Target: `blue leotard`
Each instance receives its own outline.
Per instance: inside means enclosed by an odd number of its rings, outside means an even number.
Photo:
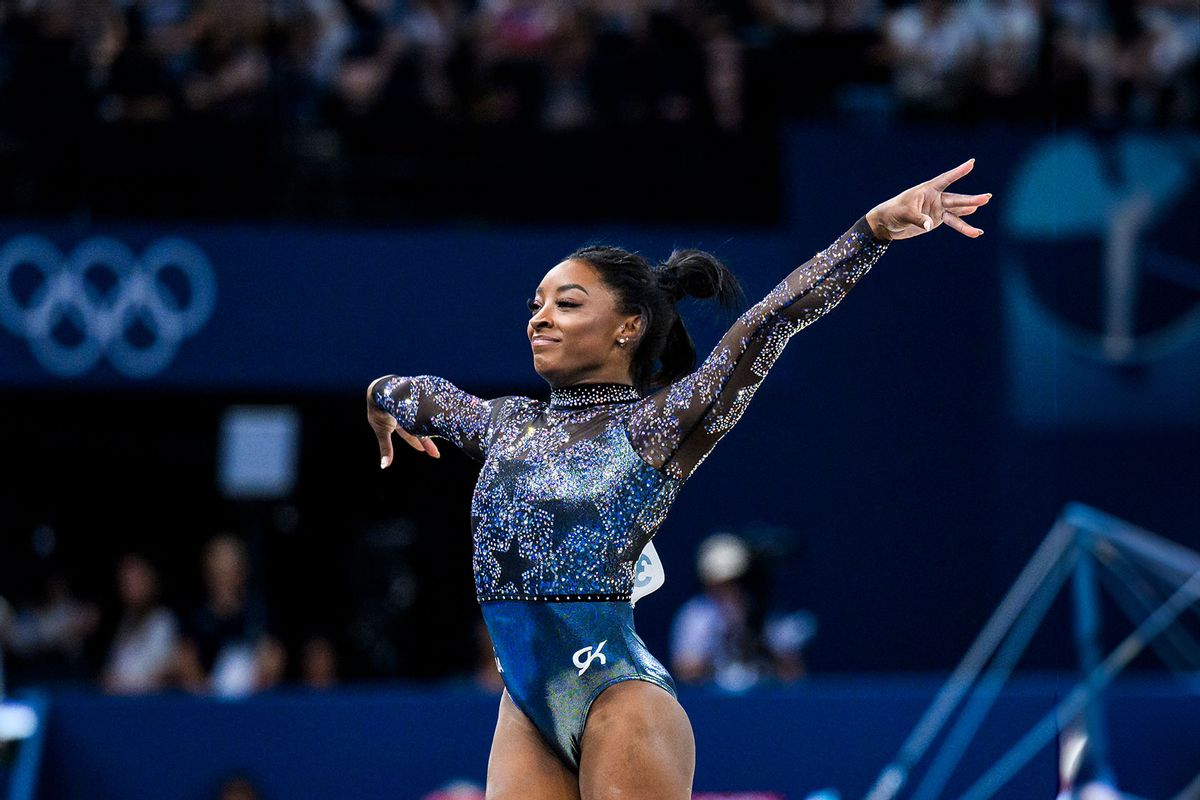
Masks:
[[[650,681],[674,693],[671,677],[635,634],[630,599],[636,560],[659,526],[682,485],[740,417],[790,337],[834,307],[887,249],[887,242],[874,237],[864,217],[836,241],[786,277],[764,299],[742,314],[701,365],[687,376],[643,397],[629,384],[580,384],[552,389],[548,400],[511,396],[484,401],[438,377],[384,377],[373,386],[372,398],[410,433],[447,439],[483,465],[472,497],[473,563],[477,594],[509,695],[569,767],[577,770],[580,744],[590,705],[605,687],[627,679]]]

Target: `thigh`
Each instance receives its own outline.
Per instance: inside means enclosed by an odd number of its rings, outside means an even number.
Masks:
[[[531,721],[513,702],[506,690],[501,697],[498,719],[488,763],[486,800],[579,800],[578,778],[549,748]]]
[[[629,680],[614,684],[602,692],[590,709],[582,740],[579,781],[582,800],[606,800],[619,797],[629,800],[690,800],[695,761],[695,744],[690,721],[676,699],[662,687],[647,681]]]

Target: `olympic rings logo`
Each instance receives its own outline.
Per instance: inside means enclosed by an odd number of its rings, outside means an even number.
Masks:
[[[152,243],[138,259],[124,242],[108,237],[95,237],[84,241],[67,257],[49,240],[35,235],[22,235],[0,246],[0,324],[13,334],[28,341],[34,357],[49,373],[66,378],[87,374],[104,356],[119,373],[139,380],[161,373],[173,360],[183,340],[197,333],[210,319],[216,300],[216,280],[210,261],[197,245],[180,238],[163,238]]]

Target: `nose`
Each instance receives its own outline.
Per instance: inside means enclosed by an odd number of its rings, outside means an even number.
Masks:
[[[530,324],[532,328],[536,331],[550,326],[551,322],[545,315],[548,304],[538,309],[531,319]]]

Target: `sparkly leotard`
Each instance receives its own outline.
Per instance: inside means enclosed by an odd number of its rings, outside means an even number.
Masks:
[[[553,388],[548,401],[513,396],[484,401],[435,376],[387,377],[377,382],[372,397],[412,434],[446,438],[482,464],[471,505],[476,589],[508,692],[567,765],[578,770],[579,747],[589,706],[605,687],[624,679],[648,680],[674,693],[671,678],[634,632],[630,599],[636,559],[659,526],[682,485],[741,416],[790,337],[832,309],[887,249],[887,242],[874,237],[864,217],[835,242],[784,278],[765,298],[743,313],[700,366],[687,376],[642,398],[629,384],[582,384]]]

